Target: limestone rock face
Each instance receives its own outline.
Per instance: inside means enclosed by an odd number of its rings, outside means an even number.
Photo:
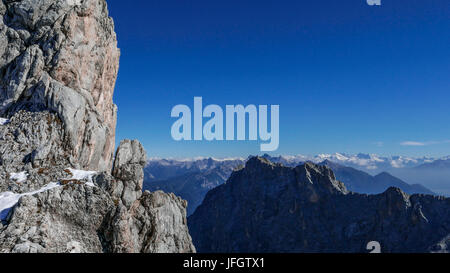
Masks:
[[[146,154],[144,149],[140,142],[137,141],[123,140],[119,146],[116,153],[112,174],[114,176],[121,181],[125,181],[127,182],[119,186],[123,188],[122,196],[120,197],[125,206],[129,209],[132,204],[132,202],[140,197],[142,193],[144,176],[143,169],[146,163]]]
[[[113,152],[115,143],[116,108],[112,100],[118,68],[119,55],[113,21],[109,18],[105,0],[2,0],[0,4],[0,241],[0,252],[195,252],[187,227],[186,202],[175,195],[161,192],[142,192],[143,170],[146,160],[146,152],[139,141],[123,140],[119,146],[113,161]]]
[[[187,228],[186,215],[186,201],[172,194],[167,194],[161,191],[151,192],[145,191],[141,198],[134,202],[129,211],[121,203],[115,210],[106,226],[105,235],[110,247],[107,251],[123,253],[121,252],[134,253],[138,252],[145,253],[188,253],[195,252],[195,248],[193,244]]]
[[[63,124],[65,138],[71,162],[81,168],[100,170],[109,170],[115,143],[116,108],[112,100],[113,92],[118,70],[119,56],[113,22],[108,16],[106,2],[102,0],[23,0],[21,1],[0,1],[0,74],[0,116],[11,118],[20,110],[35,111],[49,110],[56,113]]]
[[[28,180],[18,184],[18,183],[9,177],[11,173],[16,173],[26,171],[31,174],[39,171],[43,172],[49,168],[57,165],[70,167],[69,156],[64,144],[63,125],[58,116],[47,111],[39,112],[29,112],[21,110],[17,113],[5,124],[0,126],[0,192],[6,191],[25,192],[35,190],[52,181],[44,179],[34,180],[32,174]],[[53,172],[59,176],[60,170]],[[56,177],[49,176],[48,179],[56,179]]]
[[[83,185],[71,184],[34,195],[22,197],[12,213],[11,220],[4,231],[0,233],[0,252],[26,253],[33,252],[39,253],[46,252],[58,253],[71,252],[87,252],[91,253],[103,251],[102,244],[97,232],[101,227],[104,217],[114,206],[111,199],[97,187]]]
[[[16,186],[18,192],[24,194],[10,211],[0,211],[2,218],[0,230],[0,252],[77,252],[162,253],[195,252],[187,226],[186,210],[187,202],[177,196],[159,191],[142,193],[142,158],[145,158],[145,152],[138,141],[125,140],[119,147],[116,156],[117,167],[127,171],[126,180],[121,176],[117,177],[105,172],[98,173],[90,172],[83,177],[73,178],[77,170],[63,169],[59,165],[43,169],[27,171],[27,180]],[[29,189],[38,190],[36,185],[44,185],[51,180],[60,182],[47,190],[27,195],[22,183],[30,184]],[[134,164],[141,165],[139,170]],[[133,147],[138,149],[127,150]]]

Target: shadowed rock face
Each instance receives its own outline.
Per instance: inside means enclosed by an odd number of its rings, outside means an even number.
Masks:
[[[125,140],[121,142],[113,159],[116,116],[116,108],[112,100],[114,86],[117,74],[119,57],[112,19],[108,17],[106,2],[102,0],[24,0],[20,1],[2,0],[0,4],[0,120],[0,252],[196,252],[187,228],[186,211],[187,202],[174,195],[161,192],[142,192],[143,168],[146,162],[146,153],[140,142],[135,140]]]
[[[112,100],[114,87],[118,71],[119,55],[113,21],[109,18],[105,1],[95,0],[33,0],[11,1],[0,1],[0,71],[0,116],[12,118],[19,110],[40,111],[46,110],[56,113],[63,124],[64,134],[71,163],[79,168],[86,168],[98,170],[109,170],[115,142],[116,108]]]
[[[271,163],[263,158],[256,157],[249,160],[244,168],[234,172],[226,183],[208,192],[203,202],[188,219],[189,228],[198,252],[367,252],[366,247],[369,241],[380,241],[382,252],[448,252],[448,236],[450,232],[450,199],[428,195],[407,195],[397,188],[390,188],[382,194],[374,195],[359,194],[348,192],[343,184],[335,179],[333,172],[327,167],[308,163],[293,168]]]

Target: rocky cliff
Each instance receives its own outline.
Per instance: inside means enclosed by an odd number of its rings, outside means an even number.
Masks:
[[[146,162],[146,153],[139,142],[127,140],[121,142],[114,157],[116,113],[117,109],[112,100],[119,60],[119,53],[112,19],[108,15],[105,0],[26,0],[18,1],[2,0],[0,4],[0,218],[0,252],[195,252],[186,224],[186,201],[173,195],[160,192],[142,192],[143,168]]]
[[[450,218],[450,199],[429,195],[407,195],[397,188],[392,187],[383,193],[376,195],[359,194],[348,191],[342,183],[336,180],[333,172],[329,167],[307,163],[294,168],[272,163],[265,158],[255,157],[247,161],[245,168],[234,172],[226,183],[208,192],[203,202],[187,220],[194,243],[199,252],[367,252],[366,247],[369,241],[378,241],[381,245],[381,252],[449,252]]]
[[[12,117],[21,110],[40,112],[44,110],[54,113],[62,123],[64,130],[63,140],[66,145],[64,149],[70,162],[78,167],[102,170],[109,170],[113,153],[117,107],[113,104],[112,97],[119,64],[119,54],[113,22],[108,13],[105,1],[83,0],[26,0],[18,1],[2,0],[0,4],[0,63],[0,115],[7,118]],[[44,143],[32,150],[41,157],[45,157],[53,151]]]

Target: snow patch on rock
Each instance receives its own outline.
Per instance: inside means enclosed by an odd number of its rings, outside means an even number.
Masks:
[[[5,125],[10,122],[9,121],[9,120],[4,118],[0,118],[0,125]]]
[[[6,192],[0,193],[0,219],[1,221],[6,220],[6,218],[10,209],[15,206],[22,196],[32,195],[46,191],[54,188],[60,186],[60,183],[51,182],[45,186],[38,190],[26,193],[19,194],[11,192]]]
[[[33,195],[39,193],[61,186],[61,182],[51,182],[38,190],[20,194],[11,192],[4,192],[0,193],[0,220],[2,221],[6,220],[6,218],[10,209],[15,206],[22,196]],[[95,187],[92,178],[98,172],[92,171],[79,170],[68,168],[72,176],[71,176],[70,180],[75,180],[86,181],[86,185],[90,186]],[[26,181],[27,177],[27,173],[24,171],[19,173],[11,173],[9,177],[19,183]]]
[[[27,177],[28,175],[26,171],[21,171],[23,172],[15,173],[10,173],[9,176],[10,179],[16,182],[21,183],[27,180]]]
[[[70,6],[77,6],[81,4],[81,0],[67,0],[67,4]]]
[[[95,186],[92,179],[95,174],[96,176],[97,172],[95,171],[90,171],[80,170],[69,168],[68,169],[72,175],[71,179],[82,180],[87,180],[86,184],[90,186]]]

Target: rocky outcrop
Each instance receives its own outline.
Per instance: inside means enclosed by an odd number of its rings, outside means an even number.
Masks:
[[[114,207],[113,200],[99,188],[81,184],[71,184],[34,195],[22,197],[16,207],[11,211],[10,220],[5,229],[0,234],[0,252],[27,253],[34,252],[38,253],[45,252],[59,253],[70,252],[103,252],[102,241],[98,234],[105,217]]]
[[[21,110],[36,112],[46,110],[56,113],[64,127],[65,150],[72,164],[79,168],[102,170],[109,170],[113,152],[117,109],[112,100],[114,86],[118,71],[119,53],[112,19],[108,17],[106,2],[98,0],[48,0],[36,1],[32,0],[12,1],[0,1],[0,71],[0,116],[10,118]]]
[[[429,250],[432,253],[450,253],[450,235],[448,235],[445,237],[440,241],[436,244],[430,247]]]
[[[117,183],[117,187],[122,189],[122,194],[120,197],[124,205],[129,209],[133,201],[137,199],[141,196],[143,187],[143,179],[144,177],[143,168],[146,162],[146,153],[141,144],[137,141],[132,141],[126,140],[121,142],[116,154],[112,175],[125,183]]]
[[[22,196],[2,221],[5,225],[0,231],[0,252],[124,252],[131,253],[142,252],[146,253],[165,252],[196,252],[187,228],[186,211],[187,202],[176,196],[159,191],[155,192],[145,191],[142,195],[142,166],[145,162],[145,151],[138,141],[124,140],[118,148],[115,158],[115,167],[113,173],[122,175],[116,176],[107,173],[83,172],[88,175],[76,175],[76,170],[68,169],[60,170],[58,166],[28,174],[28,181],[48,181],[54,179],[55,175],[60,174],[59,184],[35,194]]]
[[[431,195],[407,195],[397,188],[390,188],[382,194],[374,195],[360,194],[349,192],[343,184],[335,179],[333,172],[328,167],[307,163],[294,168],[272,163],[263,158],[256,157],[250,159],[244,168],[234,172],[226,183],[208,192],[203,202],[188,219],[189,228],[194,242],[199,252],[367,252],[366,247],[370,241],[378,241],[381,245],[381,252],[445,252],[448,248],[448,237],[450,233],[450,199]]]
[[[174,195],[161,192],[142,192],[143,180],[143,170],[146,160],[146,152],[138,141],[125,140],[121,142],[114,157],[116,113],[117,109],[112,100],[118,67],[119,55],[113,21],[109,18],[105,0],[24,0],[18,1],[2,0],[0,4],[0,229],[0,252],[195,252],[187,226],[185,201]]]
[[[186,215],[186,201],[172,194],[167,194],[161,191],[151,192],[145,191],[140,199],[133,203],[129,211],[122,203],[112,212],[111,217],[105,224],[105,230],[103,231],[108,247],[106,251],[110,252],[145,253],[189,253],[196,252],[187,228]]]
[[[0,126],[0,192],[8,191],[19,192],[19,193],[32,191],[40,188],[46,184],[56,180],[57,176],[62,177],[64,168],[71,166],[69,160],[68,152],[64,149],[65,145],[63,133],[63,125],[58,116],[47,111],[39,112],[29,112],[22,110],[17,113],[5,124]],[[29,179],[22,183],[18,183],[9,177],[11,173],[16,173],[26,171],[29,175]],[[48,170],[53,167],[53,173],[35,180],[35,174]],[[59,164],[60,168],[56,168]]]

